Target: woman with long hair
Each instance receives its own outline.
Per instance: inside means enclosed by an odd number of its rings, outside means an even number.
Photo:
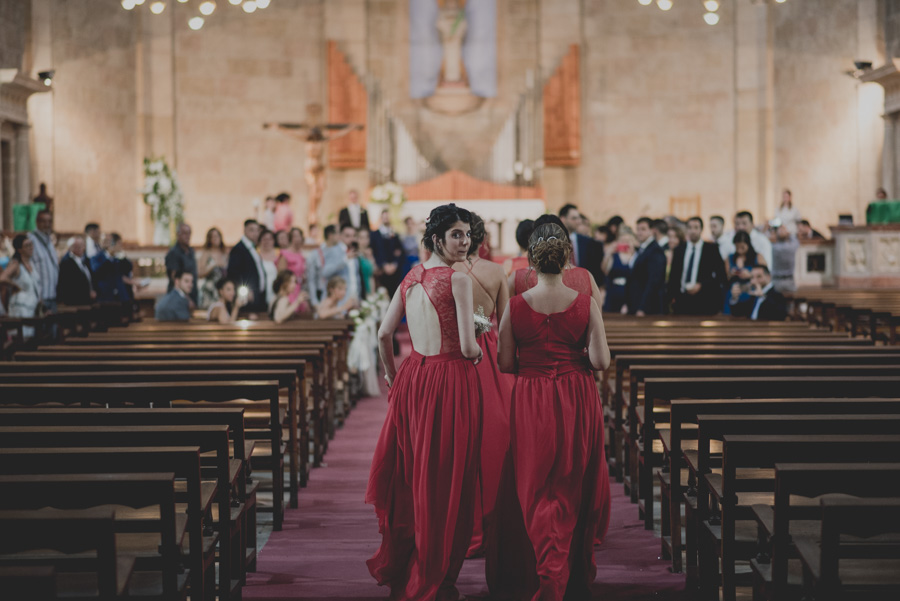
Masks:
[[[0,284],[9,285],[13,290],[8,303],[8,316],[13,317],[35,317],[41,302],[39,274],[32,261],[34,250],[34,244],[28,236],[19,234],[13,240],[14,255],[0,275]],[[23,338],[30,338],[34,336],[34,328],[29,326],[23,326],[22,331]]]
[[[519,222],[517,226],[515,235],[517,243],[521,250],[518,255],[507,260],[504,265],[505,273],[512,274],[521,269],[528,269],[528,264],[527,251],[528,241],[534,228],[534,221],[530,219],[526,219]],[[508,287],[511,291],[515,285],[511,283]],[[509,281],[514,283],[514,278]]]
[[[596,573],[593,554],[594,540],[604,538],[610,516],[610,492],[603,438],[603,411],[592,371],[607,369],[611,360],[599,306],[587,295],[576,292],[562,282],[571,249],[566,231],[553,222],[538,226],[532,234],[529,257],[538,277],[537,285],[513,299],[500,324],[499,365],[504,372],[517,374],[510,419],[511,438],[509,467],[515,491],[511,506],[504,507],[505,514],[522,517],[525,536],[499,536],[496,560],[503,562],[492,594],[536,601],[591,598],[589,588]],[[495,558],[488,556],[489,569]]]
[[[760,265],[767,265],[765,258],[755,250],[752,244],[750,235],[743,231],[737,231],[732,239],[735,250],[728,258],[729,289],[726,293],[725,305],[722,311],[726,314],[730,314],[731,303],[728,301],[737,287],[740,302],[749,297],[750,280],[753,267]]]
[[[199,298],[200,308],[209,308],[219,299],[217,289],[218,283],[225,277],[228,260],[228,255],[221,231],[214,226],[207,231],[202,253],[198,262],[198,278],[202,281],[199,292]]]
[[[388,412],[373,459],[365,502],[375,506],[383,543],[366,565],[379,584],[391,587],[391,600],[455,601],[460,597],[454,586],[471,540],[481,437],[482,409],[476,367],[482,356],[475,336],[472,278],[451,268],[454,264],[466,260],[471,243],[471,214],[451,203],[431,210],[422,243],[432,253],[429,259],[413,268],[404,278],[387,311],[378,334],[379,348],[390,390]],[[413,350],[398,370],[393,357],[392,336],[406,315]]]

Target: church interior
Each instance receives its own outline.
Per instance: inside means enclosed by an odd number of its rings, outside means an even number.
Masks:
[[[893,0],[0,0],[0,491],[0,587],[11,600],[108,599],[485,600],[851,601],[900,598],[900,2]],[[431,578],[415,510],[392,496],[389,518],[372,495],[374,475],[400,394],[393,379],[445,352],[447,337],[435,297],[415,316],[408,285],[436,265],[470,275],[474,317],[479,359],[467,358],[461,317],[457,359],[480,371],[477,495],[460,501],[472,541],[464,560],[449,550],[433,591],[411,594],[413,583]],[[565,548],[542,552],[539,541],[497,535],[508,515],[530,526],[516,454],[523,346],[510,375],[502,366],[505,322],[557,279],[595,311],[603,337],[581,337],[576,351],[599,407],[594,462],[608,490],[606,530],[582,533],[591,517],[581,504]],[[396,522],[417,528],[400,571],[386,574],[373,567],[388,549]],[[520,593],[502,592],[503,543],[530,549]],[[472,245],[451,261],[444,229],[430,237],[449,204]],[[547,269],[536,256],[551,238],[566,245],[564,267]],[[533,440],[561,465],[574,465],[562,436]],[[542,564],[556,552],[569,556],[561,573]],[[418,348],[428,337],[439,340],[440,354]],[[600,367],[591,359],[599,344],[609,356]],[[397,479],[421,477],[409,464]]]

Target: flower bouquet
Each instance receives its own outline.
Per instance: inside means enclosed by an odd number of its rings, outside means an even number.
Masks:
[[[491,330],[493,325],[491,321],[484,313],[483,307],[479,305],[479,306],[474,314],[474,318],[476,337],[485,334]]]
[[[141,191],[144,201],[151,209],[151,216],[154,222],[154,234],[153,243],[159,245],[168,245],[171,240],[171,225],[183,221],[183,197],[177,179],[177,173],[170,169],[164,158],[153,159],[144,158],[144,186]]]

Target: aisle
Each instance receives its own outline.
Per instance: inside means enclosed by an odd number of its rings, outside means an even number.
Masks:
[[[366,569],[365,560],[375,552],[380,541],[374,510],[363,501],[371,457],[388,406],[383,398],[361,400],[329,448],[326,467],[314,470],[308,488],[301,490],[299,509],[287,511],[283,531],[273,533],[260,553],[257,573],[249,574],[243,593],[245,599],[283,599],[349,601],[381,601],[387,598],[387,589],[376,586]],[[660,541],[637,520],[637,509],[625,498],[622,486],[614,484],[612,517],[608,537],[602,549],[597,551],[598,574],[592,598],[605,601],[642,600],[646,599],[680,601],[690,598],[681,591],[684,577],[668,573],[668,562],[657,560]],[[488,599],[483,572],[483,560],[466,561],[458,583],[459,591],[476,599]]]

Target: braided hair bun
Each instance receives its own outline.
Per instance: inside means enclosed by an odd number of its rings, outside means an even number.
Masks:
[[[455,223],[460,222],[468,224],[472,224],[472,215],[469,211],[459,207],[452,203],[434,208],[426,220],[426,225],[424,235],[422,241],[425,248],[432,252],[435,252],[435,248],[433,236],[437,236],[438,240],[443,240],[446,234]]]
[[[532,265],[539,273],[554,274],[559,274],[569,260],[570,252],[570,243],[564,228],[554,223],[546,223],[536,227],[530,238],[529,259]]]

